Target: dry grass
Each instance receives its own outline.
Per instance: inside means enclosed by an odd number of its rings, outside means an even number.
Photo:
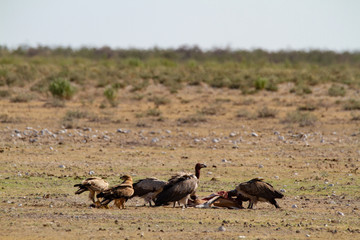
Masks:
[[[223,89],[210,89],[199,86],[188,86],[167,98],[166,104],[157,104],[163,120],[159,121],[153,114],[143,114],[140,123],[136,113],[145,113],[154,106],[153,102],[133,97],[140,92],[133,93],[131,88],[117,89],[121,100],[116,108],[100,109],[102,93],[84,108],[75,98],[61,108],[45,107],[43,102],[37,101],[15,103],[5,99],[0,100],[3,121],[0,131],[0,211],[1,239],[55,239],[64,238],[135,239],[238,239],[244,236],[248,239],[357,239],[360,235],[359,221],[360,195],[358,189],[360,184],[359,171],[360,163],[358,121],[352,120],[352,116],[341,105],[329,104],[325,107],[318,106],[310,113],[317,117],[317,124],[301,126],[282,122],[288,114],[306,104],[304,96],[290,94],[287,85],[279,85],[278,92],[259,92],[251,96],[251,101],[243,96],[239,90]],[[209,167],[202,172],[198,193],[201,197],[220,190],[231,190],[240,182],[259,176],[263,177],[278,189],[286,189],[285,198],[278,201],[281,209],[260,202],[254,210],[201,209],[157,208],[142,207],[143,201],[138,199],[128,201],[126,210],[110,209],[91,209],[86,194],[75,196],[73,185],[90,176],[88,171],[94,171],[96,176],[104,177],[112,184],[118,183],[120,174],[129,173],[136,179],[153,176],[166,180],[177,171],[192,171],[196,162],[205,162]],[[264,101],[269,110],[276,109],[276,113],[270,118],[259,117],[248,118],[248,114],[259,109]],[[77,122],[77,129],[62,129],[60,123],[66,117]],[[227,99],[215,113],[209,112],[211,99]],[[326,101],[332,99],[325,88],[312,98]],[[345,96],[355,100],[356,91],[348,90]],[[285,139],[280,141],[274,131],[278,132]],[[156,87],[141,92],[145,96]],[[218,228],[222,225],[227,229],[219,233]],[[251,136],[251,132],[256,132],[258,137]],[[117,132],[119,128],[130,131]],[[14,121],[15,117],[23,121]]]

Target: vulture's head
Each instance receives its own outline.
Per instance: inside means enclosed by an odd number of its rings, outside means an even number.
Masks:
[[[129,175],[124,175],[119,178],[125,181],[128,180],[132,180],[131,176]]]
[[[205,168],[208,166],[205,164],[201,163],[197,163],[195,167],[196,170],[200,170],[201,168]]]

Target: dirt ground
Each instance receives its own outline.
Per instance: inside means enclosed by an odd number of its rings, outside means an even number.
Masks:
[[[360,122],[353,118],[355,111],[345,111],[343,105],[347,99],[359,99],[359,91],[348,89],[346,97],[331,97],[327,95],[328,85],[314,86],[310,95],[298,96],[289,92],[291,85],[283,84],[277,92],[261,91],[253,95],[244,95],[237,90],[215,89],[204,86],[187,87],[172,95],[162,86],[149,86],[142,98],[125,88],[119,91],[119,103],[116,107],[104,106],[100,90],[88,89],[61,108],[49,107],[46,99],[21,103],[13,103],[6,99],[0,100],[0,113],[3,117],[0,130],[0,239],[9,239],[195,239],[360,239],[360,181],[358,169],[360,165]],[[198,195],[205,196],[217,191],[234,189],[237,184],[261,176],[277,189],[283,189],[285,197],[277,201],[282,209],[277,209],[266,203],[258,203],[254,210],[205,209],[160,207],[156,208],[144,207],[142,199],[133,199],[127,202],[125,210],[88,208],[90,203],[87,194],[75,195],[73,185],[90,176],[104,177],[111,185],[119,183],[121,174],[131,174],[135,181],[147,177],[155,177],[165,180],[178,171],[192,172],[197,162],[207,163],[208,168],[202,169],[198,191]],[[316,116],[317,120],[312,124],[305,126],[285,121],[287,114],[299,108],[312,111],[301,111]],[[72,129],[64,128],[64,118],[71,111],[79,114],[71,119]],[[157,107],[148,100],[152,95],[168,99]],[[274,115],[265,117],[260,114],[265,106]]]

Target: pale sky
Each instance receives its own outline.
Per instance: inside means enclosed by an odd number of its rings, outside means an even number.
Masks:
[[[0,0],[0,45],[13,48],[25,43],[31,46],[44,45],[52,47],[60,46],[77,48],[82,46],[93,47],[109,46],[113,48],[151,48],[155,46],[162,48],[176,48],[182,45],[197,45],[204,49],[229,47],[233,49],[246,49],[261,48],[267,50],[306,50],[313,49],[343,51],[360,51],[360,0]]]

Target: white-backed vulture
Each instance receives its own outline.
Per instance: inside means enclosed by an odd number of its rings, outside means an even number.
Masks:
[[[149,203],[150,207],[152,205],[151,201],[153,201],[157,195],[157,194],[161,192],[166,183],[165,181],[162,181],[156,178],[146,178],[144,179],[138,180],[137,182],[133,184],[134,193],[131,197],[131,198],[136,197],[140,197],[144,199],[145,203]]]
[[[89,191],[89,198],[95,204],[99,202],[99,198],[95,203],[95,194],[97,194],[107,189],[109,185],[107,181],[103,180],[102,178],[96,177],[91,177],[86,179],[80,184],[75,184],[74,187],[79,187],[79,189],[74,193],[76,194],[80,194],[86,191]]]
[[[252,209],[254,204],[255,204],[255,206],[258,201],[268,202],[275,206],[276,208],[280,208],[275,199],[278,198],[282,198],[284,195],[278,191],[274,189],[272,185],[268,183],[264,182],[262,178],[255,178],[247,182],[241,183],[236,187],[236,189],[237,193],[247,198],[249,198],[249,204],[247,208]]]
[[[179,202],[179,205],[183,204],[183,207],[187,207],[187,202],[191,194],[194,193],[198,186],[198,181],[197,177],[193,174],[184,174],[182,176],[170,179],[168,183],[164,186],[163,190],[157,195],[155,202],[155,206],[158,206],[167,205],[171,202]]]
[[[115,200],[115,205],[120,209],[124,209],[126,200],[130,198],[133,195],[134,191],[133,186],[133,182],[131,176],[127,175],[125,175],[120,178],[124,180],[121,184],[114,186],[98,194],[97,197],[101,197],[104,199],[101,201],[101,205],[106,207],[107,209],[107,205],[113,200]]]

